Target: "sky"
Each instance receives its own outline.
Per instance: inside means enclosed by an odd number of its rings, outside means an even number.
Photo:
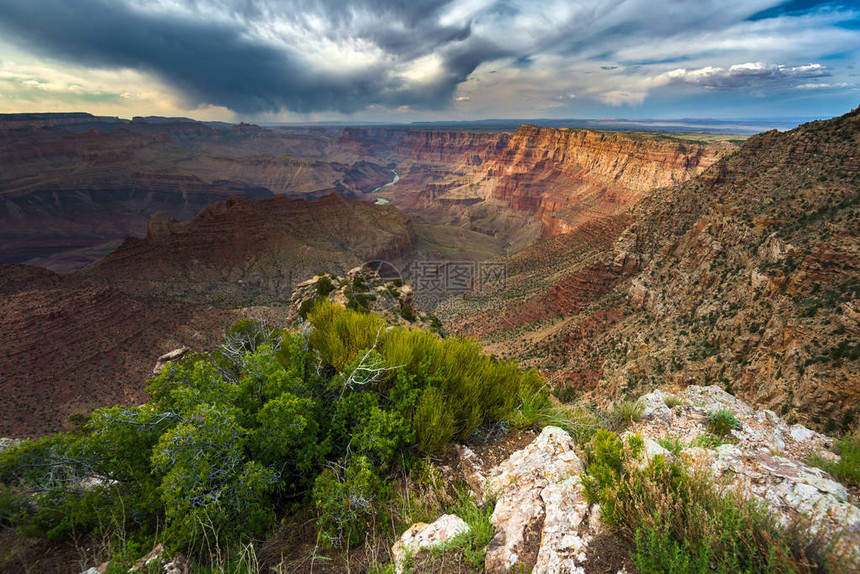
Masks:
[[[860,0],[505,0],[4,0],[0,0],[0,112],[79,111],[124,117],[140,115],[185,116],[205,120],[272,122],[341,121],[399,122],[504,118],[820,118],[844,114],[860,103]]]

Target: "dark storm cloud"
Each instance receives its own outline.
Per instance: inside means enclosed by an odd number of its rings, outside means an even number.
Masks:
[[[447,26],[440,25],[438,15],[446,2],[377,0],[347,3],[331,0],[311,2],[269,2],[250,0],[197,0],[182,3],[181,10],[169,4],[158,7],[138,1],[136,6],[116,0],[31,0],[0,3],[0,29],[35,52],[64,61],[96,67],[129,68],[151,72],[176,88],[192,103],[224,106],[242,114],[286,110],[299,112],[332,111],[350,112],[376,104],[390,107],[405,104],[418,108],[437,109],[449,103],[457,86],[482,62],[499,57],[504,51],[484,40],[472,38],[469,23]],[[366,65],[332,62],[330,66],[311,66],[301,58],[309,30],[319,30],[320,40],[338,44],[357,40],[374,46],[384,53],[384,62]],[[439,58],[441,71],[425,82],[412,82],[392,70],[435,52]],[[279,20],[303,32],[295,36],[277,34],[274,42],[253,32],[271,20]]]

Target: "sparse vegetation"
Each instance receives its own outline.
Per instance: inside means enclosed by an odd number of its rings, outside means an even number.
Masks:
[[[827,460],[820,456],[816,455],[810,458],[810,464],[819,467],[832,475],[839,480],[854,486],[860,486],[860,432],[856,432],[850,435],[847,435],[840,440],[836,442],[834,449],[840,456],[839,460],[835,461]]]
[[[683,400],[675,395],[667,395],[664,401],[665,406],[671,409],[684,404]]]
[[[678,437],[674,436],[667,436],[657,441],[660,445],[672,454],[676,456],[680,454],[684,447],[682,443]]]
[[[639,400],[627,400],[613,404],[609,414],[610,425],[615,430],[620,430],[637,421],[641,418],[644,408],[644,404]]]
[[[587,450],[587,471],[584,477],[585,495],[588,500],[600,504],[603,519],[612,529],[633,542],[632,559],[642,574],[674,573],[726,573],[813,572],[816,556],[806,555],[814,547],[794,530],[783,529],[759,504],[745,499],[739,493],[715,482],[704,472],[689,469],[679,462],[669,462],[659,455],[643,467],[639,462],[643,439],[633,435],[623,440],[610,431],[598,431]]]
[[[491,518],[494,505],[493,500],[483,505],[478,504],[467,488],[461,487],[457,493],[457,498],[451,512],[464,520],[469,527],[469,532],[457,536],[449,542],[434,549],[434,554],[458,554],[467,564],[476,569],[482,569],[485,561],[486,549],[494,534],[494,527]]]
[[[698,434],[691,443],[690,446],[711,449],[715,449],[725,443],[722,437],[716,436],[709,434]]]

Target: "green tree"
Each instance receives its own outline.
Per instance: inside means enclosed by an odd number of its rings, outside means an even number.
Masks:
[[[175,539],[193,541],[205,533],[211,533],[217,539],[235,539],[244,534],[259,533],[271,520],[271,511],[268,496],[277,478],[277,474],[256,461],[245,461],[244,446],[247,434],[229,410],[202,404],[179,424],[161,436],[152,456],[153,467],[164,476],[160,486],[170,533]]]

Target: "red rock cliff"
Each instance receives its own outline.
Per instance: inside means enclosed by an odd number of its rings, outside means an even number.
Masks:
[[[507,200],[513,209],[537,212],[543,223],[545,235],[553,235],[567,231],[594,217],[614,214],[638,200],[649,190],[685,181],[699,174],[732,148],[731,144],[705,145],[670,139],[637,137],[618,133],[607,133],[582,130],[560,130],[524,125],[510,139],[505,147],[488,165],[488,177],[497,180],[492,193],[493,198]]]

